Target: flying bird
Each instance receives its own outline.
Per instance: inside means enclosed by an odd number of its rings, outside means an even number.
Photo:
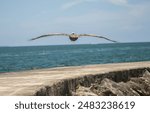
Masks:
[[[102,36],[98,36],[93,34],[79,34],[71,33],[73,34],[59,33],[54,33],[50,34],[42,35],[41,36],[34,38],[30,39],[30,40],[34,40],[45,37],[52,36],[68,36],[71,41],[76,41],[78,38],[83,37],[88,37],[86,36],[91,37],[95,37],[104,39],[109,41],[117,43],[116,42],[118,41],[112,40],[110,39]]]

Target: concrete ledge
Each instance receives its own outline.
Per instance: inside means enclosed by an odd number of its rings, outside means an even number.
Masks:
[[[126,81],[131,77],[137,77],[142,75],[145,70],[146,69],[150,71],[150,63],[148,60],[147,62],[143,62],[123,63],[106,64],[96,65],[80,66],[72,67],[68,67],[56,68],[44,69],[27,71],[21,72],[1,73],[0,76],[0,95],[5,95],[5,96],[9,95],[13,95],[18,96],[18,95],[23,96],[44,95],[70,95],[70,91],[74,91],[75,90],[77,85],[81,84],[84,86],[89,86],[94,82],[97,80],[101,80],[104,78],[108,78],[113,80],[117,82],[122,81]]]

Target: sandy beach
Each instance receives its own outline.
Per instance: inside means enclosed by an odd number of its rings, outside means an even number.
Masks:
[[[0,95],[7,96],[27,96],[46,95],[44,96],[53,95],[81,95],[76,93],[79,89],[79,87],[83,87],[86,89],[91,88],[92,85],[98,81],[96,80],[103,81],[105,78],[105,82],[110,80],[117,83],[122,82],[127,82],[132,79],[130,78],[135,78],[142,77],[145,72],[146,71],[150,71],[150,61],[146,61],[144,62],[121,63],[108,64],[92,65],[82,66],[66,67],[54,68],[42,69],[26,71],[19,72],[1,73],[0,76]],[[146,80],[150,80],[148,79],[143,79]],[[150,87],[149,85],[146,87]],[[145,75],[148,76],[149,78],[149,75]]]

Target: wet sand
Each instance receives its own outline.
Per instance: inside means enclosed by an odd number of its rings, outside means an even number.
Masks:
[[[148,62],[142,62],[124,63],[104,64],[96,65],[80,66],[70,67],[50,68],[46,69],[42,69],[27,71],[19,72],[1,73],[0,76],[0,95],[11,96],[19,96],[17,95],[24,96],[45,95],[72,95],[72,92],[76,93],[78,86],[82,86],[87,88],[91,86],[92,84],[96,82],[97,79],[101,80],[101,81],[107,78],[116,82],[127,81],[131,78],[134,77],[141,77],[145,71],[146,70],[150,71],[150,61],[146,61]]]

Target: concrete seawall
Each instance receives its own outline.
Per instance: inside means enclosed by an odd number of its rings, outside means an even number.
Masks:
[[[43,69],[20,72],[2,73],[0,75],[0,95],[4,95],[7,96],[9,95],[14,96],[12,95],[19,96],[17,95],[24,96],[45,95],[71,95],[71,91],[75,91],[78,85],[89,86],[97,80],[101,80],[105,78],[108,78],[116,82],[124,81],[128,81],[131,77],[137,77],[142,76],[145,70],[146,70],[150,71],[150,61],[146,62],[123,63],[106,64],[94,65],[83,66],[69,67],[65,67],[57,68]]]

